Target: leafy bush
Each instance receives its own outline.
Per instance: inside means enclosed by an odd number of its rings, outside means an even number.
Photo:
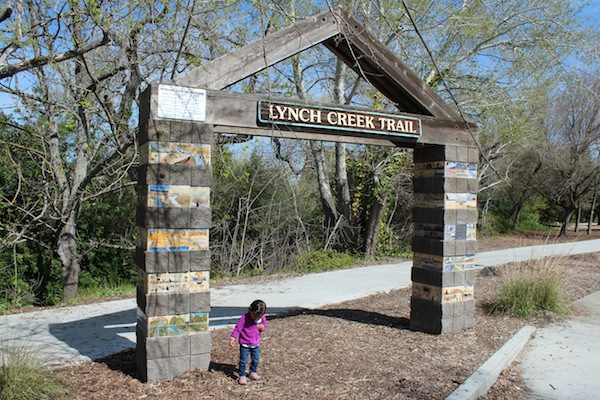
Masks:
[[[358,260],[357,256],[347,253],[342,253],[329,249],[323,249],[303,254],[297,259],[292,269],[293,272],[300,272],[304,273],[319,272],[338,269],[348,268],[356,264]]]
[[[545,312],[551,312],[561,315],[569,313],[569,300],[560,285],[560,279],[561,273],[552,259],[545,259],[540,266],[531,261],[520,266],[513,272],[504,277],[499,292],[488,306],[488,311],[493,314],[506,314],[521,317],[530,317]]]
[[[403,258],[411,258],[413,254],[409,243],[402,239],[399,234],[389,227],[382,223],[377,240],[377,257],[380,258],[390,257]]]
[[[109,283],[104,283],[96,287],[87,286],[80,289],[78,294],[70,303],[76,304],[82,300],[94,300],[108,297],[112,297],[128,295],[135,295],[136,285],[132,283],[113,284]]]
[[[61,398],[64,392],[54,375],[43,366],[39,358],[23,347],[14,347],[8,350],[0,346],[0,400],[48,400]]]

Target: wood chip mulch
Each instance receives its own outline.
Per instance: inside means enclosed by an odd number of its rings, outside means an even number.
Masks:
[[[504,269],[500,267],[491,274],[480,275],[475,286],[477,303],[475,326],[462,332],[435,336],[409,330],[410,289],[402,289],[318,309],[272,319],[269,331],[263,342],[261,368],[262,380],[243,386],[237,385],[236,378],[237,350],[228,346],[229,329],[212,331],[212,351],[209,371],[192,371],[173,380],[147,384],[137,381],[133,351],[124,352],[96,362],[89,362],[57,370],[58,377],[67,388],[69,399],[237,399],[443,399],[462,383],[524,324],[542,325],[548,323],[548,317],[526,320],[503,316],[491,316],[484,313],[483,306],[493,295]],[[564,278],[570,298],[577,299],[600,289],[600,253],[560,259],[566,266]],[[485,397],[489,399],[525,399],[527,395],[517,363],[505,371]]]

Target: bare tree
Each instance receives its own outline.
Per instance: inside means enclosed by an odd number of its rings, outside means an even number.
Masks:
[[[44,195],[38,202],[20,201],[29,207],[14,208],[24,216],[8,228],[14,238],[26,236],[26,232],[44,229],[49,233],[47,246],[55,251],[62,265],[63,298],[68,300],[77,294],[81,260],[85,253],[78,241],[78,218],[83,204],[130,184],[130,170],[136,163],[135,150],[137,98],[149,76],[153,81],[172,76],[172,72],[182,60],[187,60],[190,53],[202,54],[204,50],[202,38],[181,46],[181,42],[198,35],[198,30],[216,9],[207,2],[196,8],[186,2],[179,2],[172,7],[135,0],[125,0],[118,2],[58,2],[55,9],[49,9],[44,1],[15,2],[10,16],[1,25],[4,31],[13,34],[9,41],[1,44],[0,90],[15,97],[20,103],[20,115],[13,121],[28,121],[16,124],[17,128],[29,131],[36,144],[29,153],[39,161],[40,177],[38,188]],[[34,193],[19,192],[19,198],[32,197]],[[187,28],[179,22],[192,20]],[[19,142],[9,142],[7,146],[19,146]],[[193,60],[202,60],[198,54]]]
[[[543,163],[543,176],[538,182],[538,187],[547,199],[562,209],[562,224],[560,235],[567,236],[568,226],[575,211],[592,195],[600,181],[600,82],[596,81],[588,85],[584,76],[580,80],[568,83],[565,88],[554,94],[554,106],[549,111],[546,130],[546,144],[540,150],[540,158]]]

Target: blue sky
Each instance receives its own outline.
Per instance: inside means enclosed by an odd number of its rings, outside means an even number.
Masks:
[[[589,26],[593,26],[600,30],[600,0],[592,0],[582,9],[581,13],[582,23]],[[0,93],[0,112],[7,114],[12,114],[18,105],[17,100],[11,96],[5,93]],[[578,60],[572,59],[567,59],[565,62],[565,68],[572,68],[574,73],[577,73],[581,66]],[[22,88],[27,86],[28,74],[24,73],[19,76],[21,87]],[[4,80],[5,83],[14,78],[9,78]],[[599,68],[596,64],[595,68]]]

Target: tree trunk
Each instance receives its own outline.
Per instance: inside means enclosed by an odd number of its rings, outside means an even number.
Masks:
[[[317,171],[317,175],[319,192],[325,216],[325,225],[328,230],[333,228],[337,221],[339,215],[336,209],[333,194],[327,177],[325,160],[321,143],[317,141],[310,141],[311,150],[314,158]]]
[[[62,273],[63,299],[65,302],[70,300],[76,296],[78,292],[79,273],[80,271],[79,256],[77,252],[75,219],[73,215],[63,227],[59,235],[57,246],[57,252],[62,264]]]
[[[596,206],[596,204],[597,192],[595,192],[593,196],[592,202],[590,210],[590,216],[589,214],[588,224],[587,235],[591,235],[592,231],[592,226],[594,218],[594,210]]]
[[[511,221],[512,229],[515,230],[518,224],[521,214],[523,206],[523,202],[520,202],[515,205],[511,214]]]
[[[575,208],[568,210],[563,220],[563,224],[560,231],[559,236],[563,237],[567,237],[568,235],[568,225],[574,212],[575,212]]]
[[[578,232],[579,228],[580,221],[581,221],[582,208],[583,207],[579,206],[577,208],[577,215],[576,222],[574,230],[574,232]]]
[[[351,220],[351,200],[348,181],[346,163],[346,145],[343,143],[336,143],[336,182],[338,194],[338,203],[342,214],[349,224]]]
[[[380,228],[385,208],[386,196],[380,200],[376,195],[375,197],[374,203],[371,208],[371,212],[364,238],[364,252],[367,257],[372,257],[375,255],[377,242],[377,238]]]

